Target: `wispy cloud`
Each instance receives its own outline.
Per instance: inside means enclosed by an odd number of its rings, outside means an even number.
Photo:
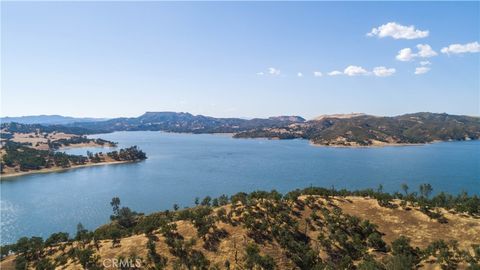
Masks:
[[[421,60],[420,65],[424,66],[431,65],[431,62],[429,61],[422,61]]]
[[[351,65],[344,69],[344,74],[349,76],[366,75],[368,74],[367,70],[366,70],[363,68],[364,67]]]
[[[441,48],[441,52],[445,54],[455,54],[472,53],[476,53],[480,52],[480,44],[477,42],[470,42],[472,43],[462,44],[452,44],[447,47]]]
[[[421,67],[416,67],[414,74],[417,75],[424,74],[430,71],[430,67],[423,66]]]
[[[394,68],[387,68],[383,66],[379,66],[381,67],[375,67],[373,70],[374,75],[378,77],[387,77],[393,75],[396,71],[396,69]]]
[[[344,75],[351,76],[365,76],[374,75],[378,77],[387,77],[392,75],[397,72],[395,68],[388,68],[384,66],[379,66],[374,68],[371,72],[361,66],[351,65],[350,65],[345,68],[343,72],[337,70],[327,73],[330,76]]]
[[[399,24],[395,22],[389,22],[373,29],[366,35],[371,37],[376,36],[380,38],[389,37],[396,39],[413,39],[424,38],[429,35],[429,30],[420,30],[416,29],[414,25],[406,26]]]
[[[268,73],[271,75],[276,76],[280,75],[281,71],[280,73],[280,70],[273,67],[269,67],[271,68],[268,68]]]
[[[297,73],[297,77],[303,77],[303,73],[299,72]]]
[[[313,73],[314,77],[322,77],[323,76],[322,72],[318,71],[314,71]]]
[[[279,69],[272,67],[271,67],[267,69],[268,70],[264,72],[264,71],[257,72],[256,75],[261,76],[268,75],[273,76],[277,76],[281,74],[279,73],[281,73]]]
[[[344,74],[340,71],[335,70],[330,72],[327,74],[330,76],[336,76]]]

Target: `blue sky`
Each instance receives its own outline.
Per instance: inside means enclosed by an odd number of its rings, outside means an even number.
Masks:
[[[479,115],[480,61],[478,50],[480,27],[480,2],[388,2],[260,2],[140,2],[76,2],[2,2],[1,77],[1,115],[12,116],[42,114],[101,117],[136,116],[146,111],[182,111],[220,117],[261,117],[290,114],[299,115],[309,118],[323,114],[359,112],[380,115],[393,115],[421,111],[444,112],[455,114]],[[342,75],[330,76],[331,71],[339,71]],[[399,50],[411,48],[399,57]],[[418,44],[425,46],[419,52]]]

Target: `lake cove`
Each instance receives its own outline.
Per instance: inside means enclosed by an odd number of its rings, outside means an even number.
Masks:
[[[47,238],[52,232],[64,231],[73,233],[79,221],[88,229],[93,229],[109,221],[111,213],[110,198],[117,196],[121,198],[122,204],[138,212],[148,213],[171,208],[175,203],[181,206],[193,205],[194,197],[215,196],[259,189],[268,190],[274,189],[283,192],[312,185],[317,186],[353,189],[375,188],[381,183],[386,191],[401,191],[401,183],[407,183],[412,191],[416,191],[421,183],[431,183],[435,192],[445,191],[451,193],[466,191],[470,194],[480,194],[480,156],[480,141],[435,143],[418,146],[402,146],[362,148],[313,147],[305,140],[235,139],[225,135],[200,135],[139,131],[135,132],[118,132],[91,136],[118,142],[120,147],[138,145],[148,156],[147,160],[136,163],[89,167],[55,173],[38,174],[16,177],[1,183],[1,201],[2,243],[10,243],[22,236],[39,235]],[[105,148],[73,148],[66,151],[73,154],[84,154],[88,151],[105,151]]]

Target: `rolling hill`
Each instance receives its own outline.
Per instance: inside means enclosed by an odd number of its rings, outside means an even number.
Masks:
[[[417,144],[441,141],[475,140],[480,138],[480,118],[478,117],[423,112],[390,117],[361,114],[335,115],[323,115],[308,121],[299,116],[281,116],[265,118],[244,119],[238,118],[218,118],[181,112],[148,112],[138,117],[124,118],[117,118],[101,121],[76,122],[63,125],[52,125],[41,129],[67,130],[71,133],[92,134],[119,131],[159,131],[189,133],[233,133],[235,138],[305,139],[310,140],[313,144],[331,146],[378,146],[394,144]],[[28,129],[28,125],[12,124],[2,124],[3,132],[13,132],[20,129]]]
[[[476,117],[429,113],[414,113],[391,117],[382,117],[367,115],[358,115],[351,117],[322,117],[318,120],[314,120],[301,123],[296,123],[279,128],[261,127],[237,133],[234,137],[241,138],[275,138],[284,139],[301,138],[310,140],[313,144],[332,146],[369,146],[393,144],[409,144],[428,143],[438,141],[463,140],[475,140],[480,138],[480,118]]]
[[[56,115],[34,115],[36,116],[31,116],[9,117],[4,117],[0,118],[0,123],[8,123],[14,122],[24,124],[33,124],[54,125],[61,125],[70,124],[76,122],[86,122],[103,121],[107,119],[103,118],[78,118],[66,116]]]
[[[111,204],[113,212],[110,222],[90,232],[79,223],[76,235],[71,237],[65,232],[54,233],[45,240],[39,237],[21,238],[15,244],[2,246],[1,269],[110,269],[114,262],[124,264],[119,269],[302,269],[478,269],[480,261],[480,239],[479,200],[477,196],[470,197],[466,195],[453,196],[441,194],[431,198],[424,194],[393,195],[371,190],[350,192],[311,187],[303,190],[296,190],[283,195],[277,192],[256,191],[249,194],[240,192],[229,197],[225,195],[215,198],[206,197],[201,201],[197,199],[194,207],[182,209],[175,205],[173,209],[146,215],[135,212],[121,205],[119,198],[113,198]]]

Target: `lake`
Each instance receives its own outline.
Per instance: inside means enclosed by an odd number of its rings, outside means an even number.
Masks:
[[[91,136],[118,142],[120,147],[137,145],[147,153],[148,159],[139,163],[99,166],[70,170],[63,172],[22,176],[1,182],[1,244],[12,243],[22,236],[36,236],[48,237],[52,232],[64,231],[74,233],[79,222],[90,230],[109,221],[111,213],[110,201],[113,196],[119,196],[122,204],[136,211],[146,213],[171,208],[174,203],[184,206],[192,205],[195,197],[230,195],[239,191],[266,190],[277,189],[280,193],[312,185],[317,186],[353,189],[375,188],[381,183],[387,191],[398,191],[402,183],[406,183],[415,191],[421,183],[431,183],[435,192],[444,191],[452,193],[467,191],[471,194],[480,194],[480,141],[449,142],[415,146],[397,146],[378,148],[346,148],[316,147],[303,140],[234,139],[227,135],[198,135],[141,131],[137,132],[119,132]],[[110,149],[77,149],[67,149],[69,153],[84,154],[88,151],[105,151]]]

